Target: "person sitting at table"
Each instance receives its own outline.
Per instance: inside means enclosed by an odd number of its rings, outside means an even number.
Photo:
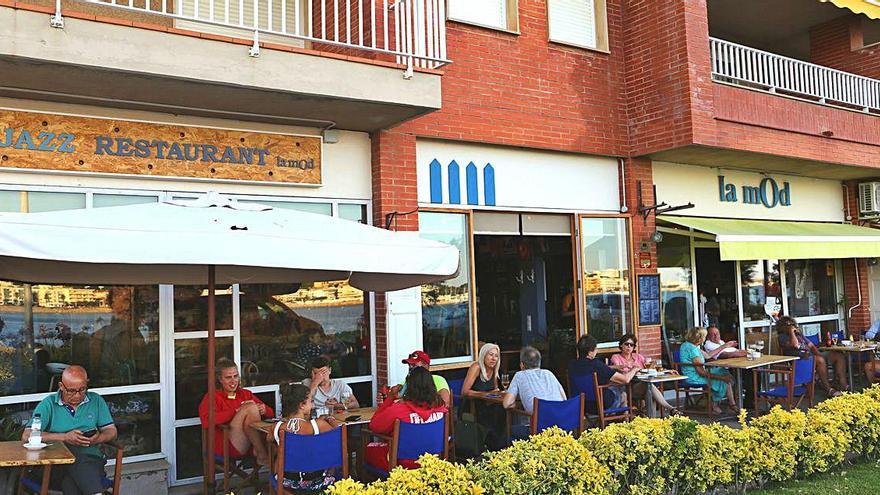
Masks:
[[[354,397],[351,387],[347,383],[330,378],[332,371],[329,358],[323,355],[313,359],[311,365],[311,378],[303,380],[302,384],[310,388],[314,408],[318,410],[334,408],[337,404],[341,404],[348,408],[359,408],[358,400]]]
[[[611,368],[616,371],[615,375],[620,375],[617,381],[622,381],[628,373],[635,369],[637,371],[645,368],[646,362],[646,357],[634,351],[638,340],[634,334],[625,334],[620,339],[618,345],[621,352],[613,355],[611,358]],[[646,397],[646,393],[652,393],[655,404],[675,415],[681,414],[675,407],[668,403],[662,393],[655,385],[643,382],[637,382],[632,385],[633,394],[637,397]],[[614,381],[614,374],[609,381]],[[603,402],[605,397],[603,393]],[[603,363],[595,363],[598,365]]]
[[[475,396],[474,392],[492,392],[500,390],[499,375],[500,349],[498,345],[491,343],[486,343],[479,349],[478,360],[470,365],[462,386],[462,396],[466,398]],[[490,450],[498,450],[504,446],[505,440],[501,433],[505,427],[506,421],[504,410],[497,404],[493,404],[478,400],[470,399],[466,404],[473,404],[476,422],[486,428],[486,444]]]
[[[681,366],[681,371],[688,379],[690,383],[706,385],[711,378],[711,399],[713,403],[712,408],[713,413],[720,414],[722,410],[715,403],[723,401],[726,397],[728,405],[732,412],[738,409],[732,389],[732,377],[726,370],[715,367],[705,367],[706,355],[700,348],[705,341],[707,333],[706,329],[702,327],[693,327],[686,333],[685,340],[679,350]]]
[[[274,411],[248,390],[240,387],[240,379],[237,364],[229,358],[219,358],[215,368],[215,376],[219,386],[213,399],[215,411],[215,423],[216,427],[214,447],[215,454],[222,455],[223,449],[223,436],[220,425],[229,425],[230,457],[238,458],[253,454],[259,465],[268,466],[269,459],[265,437],[249,425],[264,418],[274,416]],[[207,427],[208,421],[209,398],[206,393],[199,406],[199,415],[203,429]]]
[[[59,487],[64,495],[88,495],[104,493],[102,482],[106,460],[99,447],[100,444],[113,441],[117,436],[117,429],[105,400],[96,393],[88,391],[88,374],[82,366],[72,365],[65,369],[62,373],[58,392],[43,398],[34,410],[34,416],[39,415],[41,419],[41,435],[43,443],[63,441],[75,457],[74,464],[54,466],[50,486]],[[31,432],[30,424],[22,433],[21,440],[27,442]]]
[[[281,430],[298,435],[317,435],[341,426],[343,423],[331,415],[326,415],[315,419],[311,419],[313,405],[312,390],[304,385],[295,383],[282,385],[282,408],[285,413],[283,420],[277,423],[273,430],[273,437],[276,445],[280,443]],[[321,492],[341,478],[341,472],[333,471],[299,472],[285,472],[283,482],[285,488],[296,491]]]
[[[409,366],[409,372],[412,372],[415,368],[420,367],[430,371],[430,356],[425,352],[421,350],[415,350],[406,358],[401,361]],[[452,396],[450,388],[445,378],[439,375],[432,374],[432,379],[435,385],[437,391],[447,408],[450,408],[452,404]],[[399,396],[404,394],[406,383],[405,382],[391,387],[389,395]],[[378,404],[384,402],[387,397],[380,393],[377,399]]]
[[[841,394],[840,390],[848,390],[846,367],[846,358],[841,352],[831,351],[824,354],[819,351],[815,345],[804,337],[798,329],[798,325],[795,319],[789,316],[783,316],[776,322],[775,329],[777,333],[779,346],[784,355],[805,358],[813,356],[814,360],[814,367],[823,388],[830,396],[837,396]],[[833,364],[838,384],[838,389],[832,388],[828,376],[828,361]]]
[[[724,342],[721,337],[720,332],[717,326],[712,325],[707,328],[707,338],[703,345],[703,350],[708,354],[707,359],[715,359],[743,357],[747,357],[747,351],[743,349],[739,349],[737,341],[730,341]]]
[[[569,381],[571,377],[580,376],[591,377],[595,372],[599,385],[606,385],[610,383],[619,386],[604,388],[603,393],[603,405],[605,409],[623,407],[627,402],[627,397],[624,386],[630,383],[635,375],[644,365],[644,357],[641,357],[641,366],[631,366],[625,371],[617,371],[605,363],[604,358],[597,358],[597,340],[591,335],[584,335],[577,342],[577,352],[578,358],[570,361],[568,365]],[[594,414],[598,412],[598,401],[587,401],[584,406],[588,412]],[[634,344],[636,339],[627,337],[625,341],[621,338],[621,343],[630,341]]]
[[[875,360],[873,354],[869,353],[868,361],[864,365],[864,369],[868,384],[869,383],[880,383],[880,361]],[[872,341],[880,344],[880,319],[872,323],[871,327],[863,333],[864,340],[868,342]]]
[[[510,409],[514,407],[518,398],[521,403],[524,411],[529,415],[533,414],[534,399],[558,401],[566,400],[566,395],[562,386],[552,372],[541,368],[541,353],[533,347],[527,346],[520,351],[520,371],[513,376],[510,385],[503,398],[502,403],[505,408]],[[529,437],[529,425],[521,418],[519,423],[511,425],[511,436],[515,439],[524,439]]]
[[[394,393],[390,393],[378,408],[369,424],[369,429],[376,433],[386,435],[392,434],[396,419],[407,423],[430,423],[442,420],[449,410],[437,391],[433,377],[427,369],[417,366],[411,370],[406,379],[403,395],[399,399]],[[364,459],[366,463],[379,469],[387,471],[389,464],[389,445],[385,442],[371,442],[367,447]],[[398,459],[398,465],[408,469],[414,469],[420,467],[415,459]]]

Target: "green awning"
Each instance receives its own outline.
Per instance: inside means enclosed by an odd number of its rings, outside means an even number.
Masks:
[[[663,215],[658,219],[715,235],[720,247],[720,260],[787,259],[860,258],[880,257],[880,229],[876,229],[846,224],[784,221],[772,221],[669,216]]]

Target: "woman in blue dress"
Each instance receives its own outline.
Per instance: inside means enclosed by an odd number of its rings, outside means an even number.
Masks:
[[[735,411],[737,406],[732,389],[732,377],[726,370],[715,367],[706,367],[704,364],[706,360],[706,355],[701,349],[707,335],[707,328],[696,327],[689,330],[685,337],[685,341],[680,348],[681,372],[688,377],[688,383],[704,385],[711,383],[713,406],[713,413],[718,414],[722,412],[719,406],[714,403],[722,402],[726,398],[731,411]]]

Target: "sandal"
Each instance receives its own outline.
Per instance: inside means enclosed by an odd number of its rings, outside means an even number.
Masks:
[[[831,397],[838,397],[842,395],[844,393],[836,389],[832,388],[828,391],[828,395]]]
[[[668,410],[671,417],[672,416],[684,416],[684,413],[683,415],[682,411],[675,407],[674,407]]]

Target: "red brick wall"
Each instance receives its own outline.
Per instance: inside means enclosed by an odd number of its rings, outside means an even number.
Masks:
[[[868,280],[868,265],[866,259],[844,259],[843,263],[844,281],[844,293],[849,301],[843,309],[845,314],[849,314],[849,332],[853,334],[861,333],[871,325],[870,310],[870,298]],[[850,215],[857,218],[858,214],[858,181],[845,182],[844,201]],[[859,293],[861,293],[861,304],[850,312],[850,308],[859,304]],[[857,219],[852,221],[857,224]]]
[[[815,26],[810,29],[810,41],[811,61],[817,64],[873,78],[880,79],[880,45],[872,48],[863,48],[863,42],[861,22],[860,16],[850,15]]]
[[[657,274],[657,257],[656,244],[651,241],[651,236],[655,230],[655,218],[652,214],[645,222],[638,212],[638,184],[641,183],[642,197],[644,204],[653,204],[655,199],[653,195],[653,186],[652,163],[650,159],[626,159],[624,163],[626,182],[620,186],[626,188],[627,197],[626,205],[632,215],[631,219],[633,279],[635,283],[638,274]],[[639,352],[652,358],[661,356],[661,335],[660,327],[638,327]],[[649,257],[652,265],[648,268],[640,268],[640,259],[644,256]],[[645,253],[640,250],[641,242],[646,242],[649,250]],[[633,311],[637,312],[638,304],[634,297]],[[638,286],[633,282],[633,287]]]

